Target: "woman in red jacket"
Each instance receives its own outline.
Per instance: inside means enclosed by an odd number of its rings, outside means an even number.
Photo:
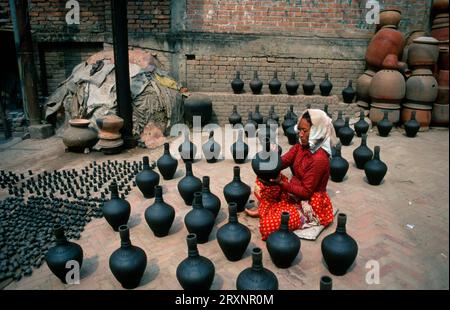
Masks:
[[[297,125],[300,143],[293,146],[287,153],[282,156],[282,169],[291,168],[293,175],[290,180],[282,174],[276,179],[269,183],[263,181],[257,178],[254,193],[259,203],[258,210],[246,210],[248,215],[260,218],[260,230],[263,240],[266,240],[269,234],[279,229],[282,212],[286,211],[290,213],[289,230],[303,229],[315,225],[322,225],[326,226],[333,221],[333,210],[331,202],[326,190],[327,183],[329,178],[329,158],[331,154],[331,145],[337,141],[331,119],[322,110],[310,109],[304,112]]]

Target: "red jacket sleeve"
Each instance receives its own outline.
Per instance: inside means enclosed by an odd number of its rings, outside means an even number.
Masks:
[[[314,156],[310,162],[305,168],[302,175],[301,179],[295,176],[293,176],[289,182],[282,182],[283,189],[296,196],[302,200],[309,200],[314,193],[319,183],[329,168],[329,164],[328,159],[320,156]]]
[[[290,148],[290,149],[287,153],[282,156],[281,157],[282,163],[282,167],[281,169],[283,170],[290,166],[294,163],[295,158],[299,149],[300,144],[297,144]]]

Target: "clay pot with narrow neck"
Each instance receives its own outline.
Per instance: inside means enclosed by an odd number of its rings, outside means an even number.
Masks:
[[[329,75],[327,72],[325,75],[325,79],[321,82],[319,86],[321,93],[322,96],[329,96],[333,87],[333,86],[330,80],[329,79]]]
[[[118,231],[118,228],[122,225],[126,225],[129,219],[131,211],[131,207],[128,201],[119,197],[117,184],[114,180],[109,187],[111,194],[111,199],[105,202],[102,207],[102,212],[106,220],[113,229],[114,231]]]
[[[144,155],[143,160],[143,170],[136,175],[136,183],[143,195],[147,199],[154,197],[154,190],[155,186],[159,184],[160,178],[159,174],[151,169],[149,163],[149,157]]]
[[[86,119],[70,119],[69,122],[69,127],[64,131],[63,138],[63,143],[65,144],[69,151],[76,152],[83,152],[87,148],[91,148],[97,143],[98,139],[97,133],[94,129],[89,127],[90,121]]]
[[[228,119],[230,124],[234,126],[242,123],[242,119],[238,112],[237,111],[237,106],[235,105],[234,104],[232,112],[229,117]]]
[[[312,95],[314,94],[315,84],[313,80],[312,79],[312,75],[310,71],[308,71],[307,78],[302,85],[303,89],[305,95]]]
[[[286,129],[286,137],[287,135],[289,145],[294,145],[298,143],[299,143],[299,139],[297,131],[295,130],[295,126],[292,126]]]
[[[290,95],[296,95],[299,87],[299,83],[295,78],[295,72],[293,72],[291,73],[291,77],[286,83],[286,90],[289,96]]]
[[[203,176],[202,183],[202,204],[205,209],[209,210],[216,218],[220,210],[221,204],[221,203],[220,199],[214,194],[211,192],[210,187],[210,177],[208,176]]]
[[[388,111],[384,111],[384,117],[381,121],[377,122],[377,126],[378,132],[381,137],[387,137],[393,127],[393,123],[388,119]]]
[[[294,120],[296,122],[298,121],[298,117],[296,113],[294,111],[294,106],[292,105],[290,105],[289,108],[286,113],[284,117],[284,119],[289,119],[289,118]]]
[[[209,134],[209,138],[207,142],[202,146],[203,153],[208,163],[213,163],[217,161],[220,157],[221,152],[221,148],[220,144],[215,141],[214,138],[214,132],[212,129]]]
[[[343,127],[339,130],[338,135],[342,145],[347,146],[351,144],[351,140],[352,141],[355,134],[354,130],[351,128],[350,127],[349,122],[350,118],[349,117],[345,117],[345,123]]]
[[[269,82],[269,89],[271,94],[278,94],[280,91],[282,85],[278,78],[277,71],[275,71],[273,77]]]
[[[184,142],[179,145],[178,150],[183,161],[186,162],[193,162],[195,158],[197,151],[197,149],[196,145],[189,140],[189,135],[188,131],[184,131]]]
[[[319,290],[332,290],[332,278],[328,276],[322,276],[320,280]]]
[[[263,82],[259,79],[257,71],[254,71],[254,78],[251,80],[249,85],[251,90],[253,94],[260,94],[263,86]]]
[[[260,112],[260,108],[259,105],[256,105],[255,107],[255,111],[252,115],[252,119],[258,124],[263,124],[264,119],[263,118],[263,117]]]
[[[144,216],[147,223],[150,228],[153,232],[156,237],[162,237],[167,236],[172,225],[175,217],[175,211],[173,207],[166,203],[164,201],[162,193],[162,187],[158,185],[155,188],[155,200],[153,204],[148,207],[145,211]]]
[[[380,146],[375,146],[374,151],[374,155],[373,159],[367,162],[364,167],[365,173],[369,184],[373,185],[377,185],[381,184],[382,181],[387,172],[388,168],[386,164],[380,160]]]
[[[342,182],[349,168],[349,164],[348,161],[341,156],[341,144],[338,143],[335,148],[335,152],[331,160],[330,161],[330,177],[333,182]]]
[[[338,134],[340,129],[345,126],[345,121],[342,116],[343,114],[344,113],[340,110],[339,109],[337,119],[333,122],[333,126],[335,130],[335,133]]]
[[[157,166],[159,171],[163,177],[164,180],[169,180],[173,178],[176,171],[177,170],[178,162],[175,158],[173,158],[170,152],[170,147],[169,143],[164,143],[164,153],[157,161]]]
[[[246,160],[249,152],[249,148],[247,144],[244,142],[243,137],[243,131],[239,129],[238,134],[238,138],[236,142],[231,145],[230,150],[232,154],[235,163],[240,164],[245,163]]]
[[[254,137],[256,136],[257,126],[258,125],[253,119],[253,112],[251,111],[249,111],[247,120],[244,126],[245,134],[246,137]]]
[[[412,111],[411,114],[411,119],[404,124],[404,126],[406,134],[407,137],[411,137],[411,138],[415,137],[419,130],[420,130],[420,125],[418,121],[417,123],[416,116],[416,111]]]
[[[236,71],[236,75],[235,79],[231,82],[231,86],[235,94],[239,94],[242,93],[244,87],[244,83],[240,77],[240,71]]]
[[[262,252],[261,248],[257,248],[252,249],[252,266],[242,271],[238,276],[236,282],[236,289],[239,290],[278,290],[278,280],[275,274],[271,271],[263,267]]]
[[[237,212],[241,212],[244,211],[247,201],[250,196],[251,192],[250,186],[242,182],[240,176],[240,169],[237,165],[233,169],[234,176],[233,180],[224,187],[223,192],[225,198],[228,204],[231,203],[236,203],[237,207]]]
[[[202,184],[199,178],[195,177],[193,174],[192,167],[192,163],[188,162],[186,162],[186,175],[179,182],[177,186],[178,190],[186,205],[191,205],[194,197],[194,193],[196,192],[200,192],[202,188]]]
[[[365,164],[372,159],[373,155],[373,153],[371,149],[367,146],[367,136],[366,134],[362,134],[361,141],[361,145],[354,150],[353,153],[353,157],[357,168],[360,169],[364,169]]]
[[[265,181],[269,181],[277,178],[281,170],[282,163],[280,153],[271,149],[271,142],[269,137],[264,137],[263,150],[257,153],[251,164],[253,170],[257,176],[259,178]]]
[[[349,80],[348,85],[342,92],[343,99],[344,103],[348,103],[348,104],[352,103],[355,97],[356,93],[352,86],[352,80]]]
[[[192,205],[193,209],[187,213],[184,218],[184,222],[187,229],[190,233],[195,233],[197,237],[197,243],[204,243],[208,242],[209,236],[213,228],[215,220],[214,214],[210,211],[204,208],[202,202],[202,193],[197,191],[194,195],[194,199]]]
[[[365,116],[364,111],[360,111],[360,117],[359,121],[354,124],[354,129],[358,137],[361,137],[362,134],[366,134],[368,131],[370,126],[366,120],[365,122]]]

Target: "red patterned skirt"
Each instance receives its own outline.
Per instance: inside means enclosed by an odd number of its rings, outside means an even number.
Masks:
[[[271,233],[279,229],[282,212],[289,212],[290,216],[288,225],[289,230],[293,231],[302,228],[306,222],[313,222],[312,217],[316,219],[317,224],[326,226],[333,221],[333,209],[330,198],[326,192],[318,192],[314,193],[308,202],[312,209],[312,214],[302,209],[302,203],[293,196],[285,191],[278,185],[266,185],[257,178],[254,193],[259,203],[260,232],[262,236],[262,240],[266,240]],[[282,180],[287,180],[287,177],[281,174]]]

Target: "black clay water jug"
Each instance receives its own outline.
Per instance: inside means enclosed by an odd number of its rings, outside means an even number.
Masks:
[[[328,108],[329,108],[328,104],[324,104],[324,106],[323,110],[327,115],[329,118],[332,118],[331,112],[330,114]]]
[[[240,71],[236,71],[236,74],[235,79],[232,80],[231,85],[232,88],[234,93],[237,94],[241,93],[242,92],[244,87],[244,83],[240,77]]]
[[[143,160],[143,170],[137,174],[135,179],[138,187],[142,193],[144,197],[148,199],[154,197],[154,190],[155,186],[159,184],[160,178],[159,174],[151,169],[149,163],[149,157],[144,155]]]
[[[322,276],[320,280],[320,290],[332,290],[332,278],[328,276]]]
[[[166,203],[164,201],[162,193],[162,187],[158,185],[155,188],[155,199],[154,203],[147,208],[144,215],[147,223],[150,228],[153,232],[156,237],[162,237],[167,236],[172,225],[175,217],[175,211],[173,207]]]
[[[341,145],[338,143],[335,148],[335,154],[332,158],[330,162],[330,176],[332,181],[337,182],[342,182],[349,168],[349,164],[348,161],[341,156]]]
[[[189,132],[185,130],[184,135],[184,139],[183,143],[180,144],[178,148],[179,153],[184,162],[193,162],[193,159],[194,161],[197,150],[197,149],[196,145],[192,143],[189,139]]]
[[[352,103],[355,97],[356,93],[352,86],[352,80],[349,80],[348,85],[347,87],[343,89],[342,94],[343,99],[344,103],[348,103],[348,104]]]
[[[144,251],[139,247],[132,245],[130,238],[129,229],[127,225],[123,225],[119,227],[119,231],[121,240],[121,247],[113,252],[109,259],[109,266],[111,271],[115,277],[121,284],[123,288],[132,289],[138,287],[147,265],[147,257]]]
[[[243,255],[246,250],[251,238],[251,233],[249,229],[244,225],[238,222],[237,207],[235,203],[230,203],[228,208],[229,210],[229,222],[218,229],[216,234],[219,245],[227,259],[231,261],[237,261],[241,259]]]
[[[384,111],[384,116],[382,120],[378,122],[377,121],[377,126],[378,132],[381,137],[387,137],[393,127],[393,123],[388,119],[388,111]]]
[[[67,262],[72,261],[76,261],[78,264],[78,270],[81,270],[83,259],[83,250],[78,244],[68,241],[65,236],[63,226],[59,224],[56,224],[53,229],[56,244],[49,249],[45,256],[45,260],[49,268],[62,282],[66,284],[68,280],[72,280],[71,276],[69,272],[73,269],[73,265],[66,266]]]
[[[119,226],[127,224],[130,216],[131,208],[129,202],[119,197],[117,184],[114,180],[109,187],[111,194],[111,199],[105,202],[102,207],[102,212],[106,220],[113,229],[114,231],[118,231]]]
[[[381,184],[382,181],[387,172],[388,168],[386,164],[380,160],[380,146],[375,146],[373,159],[367,162],[364,167],[365,174],[367,178],[369,184],[373,185],[377,185]]]
[[[373,153],[371,149],[367,146],[367,135],[363,133],[361,140],[361,145],[354,150],[353,153],[353,157],[357,168],[360,169],[364,169],[365,164],[372,159],[373,155]]]
[[[192,205],[193,209],[186,214],[184,221],[186,227],[189,233],[195,233],[197,237],[197,242],[202,244],[207,242],[214,225],[215,217],[212,212],[204,208],[202,204],[202,193],[197,191],[194,195],[194,200]]]
[[[207,142],[202,146],[202,150],[207,162],[209,163],[213,163],[217,161],[219,159],[221,151],[221,147],[219,143],[217,143],[214,139],[214,132],[212,129],[209,134],[209,138]]]
[[[333,126],[335,130],[336,135],[338,135],[340,129],[344,127],[345,125],[345,121],[342,116],[343,114],[343,112],[339,110],[337,119],[333,122]]]
[[[282,85],[278,78],[277,73],[277,71],[275,71],[273,77],[269,82],[269,89],[271,94],[277,94],[280,92],[281,86]]]
[[[237,206],[237,212],[243,212],[246,204],[251,193],[250,186],[242,182],[240,176],[240,169],[237,165],[233,169],[234,176],[233,180],[224,187],[223,192],[225,198],[228,204],[234,202]]]
[[[314,94],[315,84],[312,79],[312,75],[310,71],[308,69],[307,78],[302,85],[303,89],[305,95],[312,95]]]
[[[230,150],[232,154],[235,163],[240,164],[245,163],[246,160],[248,155],[249,149],[248,145],[244,142],[243,137],[243,131],[239,129],[238,134],[238,138],[236,142],[231,145]]]
[[[196,192],[200,192],[202,188],[202,184],[199,178],[195,177],[193,174],[192,167],[192,163],[188,162],[186,162],[186,175],[179,182],[177,186],[178,190],[186,205],[192,205],[192,202],[194,197],[194,193]]]
[[[220,210],[221,202],[219,198],[210,191],[210,177],[208,176],[203,176],[202,183],[202,203],[204,208],[210,211],[214,216],[216,218]]]
[[[327,72],[325,75],[325,79],[321,82],[319,86],[320,90],[322,96],[329,96],[333,87],[333,86],[330,80],[329,79],[329,75]]]
[[[295,72],[293,72],[291,73],[291,77],[286,83],[286,90],[289,96],[290,95],[296,95],[299,87],[299,83],[295,78]]]
[[[263,82],[259,79],[258,74],[258,73],[255,69],[254,74],[254,78],[251,80],[249,85],[251,90],[253,94],[260,94],[263,86]]]
[[[299,253],[301,244],[300,239],[297,235],[289,230],[288,225],[290,216],[289,212],[282,212],[281,217],[280,229],[270,234],[267,239],[266,242],[267,249],[274,264],[279,268],[286,268],[290,267],[292,263]]]
[[[351,236],[346,233],[346,215],[341,212],[338,216],[338,224],[335,232],[327,236],[322,240],[321,247],[323,257],[329,271],[334,275],[341,276],[345,274],[354,262],[358,252],[358,246],[355,240]]]
[[[278,281],[276,275],[271,271],[265,268],[264,267],[262,261],[262,249],[257,247],[252,249],[252,266],[242,271],[238,276],[236,282],[236,290],[278,290]]]
[[[366,134],[368,131],[370,126],[369,125],[367,121],[365,121],[365,116],[364,111],[360,111],[360,117],[359,121],[354,124],[354,129],[356,133],[357,136],[361,138],[362,134]]]
[[[416,119],[416,111],[412,111],[411,114],[411,119],[404,124],[404,126],[407,138],[408,137],[415,137],[417,133],[420,129],[420,124]]]
[[[277,178],[281,170],[282,163],[280,153],[272,150],[271,149],[270,139],[267,137],[264,139],[263,150],[257,153],[251,164],[253,170],[258,177],[259,178],[265,181],[269,181]]]
[[[297,121],[295,119],[291,118],[287,118],[285,117],[283,122],[282,125],[283,131],[286,136],[287,134],[286,132],[287,128],[295,126],[297,123]]]
[[[172,179],[177,169],[178,163],[178,161],[174,158],[172,156],[170,152],[170,148],[169,143],[164,143],[164,153],[157,161],[157,166],[160,173],[163,177],[164,180],[168,180]]]
[[[284,117],[284,119],[286,119],[290,118],[295,120],[296,123],[298,121],[298,117],[296,113],[294,111],[294,106],[292,105],[290,105],[289,108],[286,113]]]
[[[295,127],[296,126],[292,126],[286,129],[286,137],[287,135],[289,145],[294,145],[298,143],[299,141],[298,133],[296,132]]]
[[[181,262],[177,267],[176,272],[176,278],[184,290],[209,290],[213,282],[215,274],[215,268],[213,263],[207,258],[200,255],[197,246],[197,238],[195,234],[188,234],[187,239],[188,253],[188,257]]]
[[[253,121],[254,121],[258,124],[263,124],[263,117],[260,112],[260,108],[259,105],[256,105],[255,107],[255,111],[252,115],[252,117]]]
[[[235,105],[234,104],[232,112],[229,117],[228,119],[230,124],[234,126],[235,125],[240,124],[242,123],[242,119],[240,115],[237,111],[237,106]]]
[[[345,117],[345,125],[339,131],[338,136],[342,145],[347,146],[351,144],[351,140],[352,141],[355,134],[354,130],[349,126],[349,117]]]
[[[275,108],[272,104],[269,111],[270,118],[278,123],[279,121],[279,117],[275,110]]]
[[[257,125],[258,125],[253,119],[253,113],[250,111],[249,110],[247,120],[244,126],[245,132],[246,137],[255,137],[256,135]]]

